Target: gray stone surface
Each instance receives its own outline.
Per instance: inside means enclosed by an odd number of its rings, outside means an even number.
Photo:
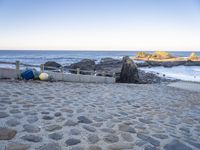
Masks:
[[[17,133],[17,131],[13,129],[8,128],[4,128],[0,127],[0,140],[9,140],[13,138],[14,138]]]
[[[9,116],[10,115],[4,112],[0,112],[0,118],[5,118]]]
[[[71,138],[71,139],[66,140],[65,142],[67,146],[77,145],[78,144],[82,142],[78,139]]]
[[[147,84],[110,84],[100,84],[52,82],[30,81],[29,82],[19,81],[0,80],[0,111],[7,116],[0,118],[0,129],[5,128],[9,130],[0,132],[0,150],[5,150],[6,148],[13,149],[12,144],[18,144],[15,146],[22,149],[28,145],[30,150],[35,150],[42,148],[54,149],[51,143],[57,143],[62,150],[95,150],[124,149],[149,150],[180,149],[189,149],[196,150],[200,149],[200,124],[199,110],[200,104],[199,98],[200,93],[178,89],[167,86],[168,83],[155,84],[151,85]]]
[[[80,120],[77,122],[81,123],[88,124],[92,123],[92,121],[86,117],[84,116],[80,116],[76,119]]]
[[[40,131],[40,128],[34,125],[28,124],[24,124],[26,125],[23,125],[24,130],[27,132],[32,133],[36,133]]]
[[[49,138],[50,138],[57,141],[57,140],[61,140],[63,138],[63,134],[61,133],[51,133],[53,134],[49,134]]]
[[[7,120],[6,123],[8,126],[12,126],[13,127],[19,125],[21,123],[16,119],[9,119],[11,120]]]
[[[57,143],[47,143],[49,144],[45,144],[38,148],[38,150],[61,150],[61,146]]]
[[[62,129],[62,126],[55,124],[51,125],[49,125],[45,127],[45,130],[48,131],[53,131]]]
[[[99,135],[93,134],[89,134],[88,136],[88,140],[91,144],[95,144],[96,143],[100,140],[98,136]]]
[[[110,143],[114,143],[119,141],[119,137],[117,135],[111,134],[107,134],[109,135],[104,136],[104,138],[103,138],[105,142]]]
[[[173,140],[172,142],[171,140],[171,143],[165,145],[164,148],[166,150],[191,150],[193,149],[189,147],[177,140]]]
[[[28,144],[16,143],[11,143],[7,145],[5,149],[6,150],[25,150],[29,149],[30,146]]]
[[[33,135],[25,135],[21,137],[22,139],[30,142],[37,142],[35,143],[40,142],[42,141],[42,138],[39,136]]]

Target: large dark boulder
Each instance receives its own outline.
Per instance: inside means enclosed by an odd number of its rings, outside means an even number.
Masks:
[[[127,56],[123,58],[123,63],[122,68],[120,74],[119,82],[124,83],[139,83],[139,78],[137,66],[133,61],[132,59],[131,59]]]
[[[54,61],[48,61],[44,64],[44,68],[47,70],[54,70],[60,68],[62,65]]]
[[[76,73],[76,71],[72,69],[75,69],[80,68],[80,70],[84,70],[81,72],[79,73],[84,74],[91,74],[88,72],[89,73],[85,72],[84,71],[85,70],[86,71],[94,71],[95,69],[95,60],[88,59],[84,59],[79,62],[75,63],[74,63],[69,66],[69,71],[72,73]]]

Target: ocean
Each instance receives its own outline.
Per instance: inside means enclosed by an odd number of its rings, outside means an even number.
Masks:
[[[122,59],[123,56],[133,56],[135,55],[137,51],[59,51],[61,50],[53,51],[30,51],[20,50],[16,51],[10,50],[8,51],[0,50],[0,61],[13,62],[14,62],[18,60],[23,63],[38,65],[46,62],[47,61],[55,61],[63,65],[68,65],[72,63],[74,63],[86,58],[90,59],[94,59],[98,62],[99,62],[101,58],[110,57],[118,59]],[[153,72],[164,74],[168,77],[173,78],[180,79],[188,81],[193,81],[200,82],[200,66],[195,66],[191,67],[185,66],[180,66],[176,67],[170,68],[159,67],[147,68],[143,68],[143,70]],[[181,51],[173,51],[169,53],[175,56],[187,57],[189,56],[191,52]],[[13,67],[10,65],[0,64],[0,67]],[[196,52],[197,55],[200,56],[200,52]]]

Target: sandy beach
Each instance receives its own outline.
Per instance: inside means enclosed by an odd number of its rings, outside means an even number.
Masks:
[[[185,90],[169,86],[165,83],[159,84],[148,84],[144,85],[128,84],[95,84],[83,83],[51,82],[29,81],[31,82],[4,80],[0,80],[0,150],[10,150],[17,147],[22,149],[57,150],[119,150],[127,149],[138,150],[163,150],[172,150],[176,148],[179,150],[188,150],[192,149],[196,150],[200,148],[200,109],[199,92]]]

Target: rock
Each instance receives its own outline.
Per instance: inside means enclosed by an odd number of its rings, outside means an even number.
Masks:
[[[53,115],[56,117],[58,117],[62,115],[60,112],[57,112]]]
[[[53,61],[49,61],[45,63],[44,66],[45,71],[46,70],[55,70],[57,68],[60,68],[61,66],[62,65],[58,63]],[[53,68],[47,68],[49,67],[55,67]],[[54,68],[55,68],[55,69],[54,69]]]
[[[51,116],[43,116],[42,119],[47,120],[51,120],[55,117]]]
[[[125,132],[121,134],[121,136],[124,140],[128,142],[132,142],[133,140],[133,138],[131,134]]]
[[[102,128],[101,130],[102,132],[111,133],[115,133],[115,130],[114,130],[110,128]]]
[[[13,109],[9,111],[9,112],[13,114],[18,113],[22,112],[21,111],[17,109]]]
[[[153,138],[149,136],[142,134],[138,133],[137,136],[139,138],[155,146],[160,146],[160,142],[157,140],[156,140]]]
[[[80,70],[85,70],[90,71],[88,70],[92,71],[93,70],[94,72],[95,68],[95,60],[88,59],[85,59],[81,60],[81,61],[70,65],[69,68],[71,69],[75,69],[80,68]],[[84,74],[89,74],[91,73],[81,72],[79,73]],[[76,71],[69,71],[72,73],[76,73]]]
[[[186,133],[190,133],[190,130],[188,128],[184,127],[181,127],[178,129]]]
[[[82,132],[78,129],[71,129],[70,132],[72,135],[80,135],[81,133]]]
[[[40,113],[42,114],[50,114],[50,112],[43,111],[43,112]]]
[[[82,142],[78,139],[70,138],[72,139],[69,139],[65,142],[67,146],[71,146],[76,145]]]
[[[90,134],[88,137],[88,141],[92,144],[98,143],[97,142],[101,139],[99,139],[98,135],[94,134]]]
[[[42,138],[38,136],[34,135],[25,135],[21,137],[21,139],[31,142],[36,142],[34,143],[38,142],[41,142],[42,140]]]
[[[10,115],[4,112],[0,112],[0,118],[5,118],[9,116]]]
[[[12,126],[13,127],[19,125],[21,123],[16,119],[9,119],[11,120],[7,120],[6,123],[8,126]]]
[[[32,116],[30,117],[26,120],[30,123],[34,123],[38,121],[38,117],[36,116]]]
[[[57,141],[57,140],[61,140],[63,138],[63,134],[59,133],[53,133],[49,135],[49,139],[50,138]]]
[[[103,137],[105,138],[103,138],[105,142],[110,143],[114,143],[119,141],[119,140],[118,136],[117,136],[113,134],[109,134],[105,136]]]
[[[40,131],[40,128],[34,125],[26,124],[24,125],[23,126],[24,130],[27,132],[32,133],[36,133]]]
[[[121,71],[119,81],[117,82],[126,83],[137,83],[139,82],[139,78],[138,71],[136,64],[127,56],[123,58],[123,63]]]
[[[0,127],[0,140],[9,140],[13,138],[14,138],[17,133],[17,131],[13,129],[5,128]]]
[[[153,136],[159,139],[167,139],[168,137],[168,135],[160,134],[154,134],[151,136]]]
[[[86,117],[84,116],[80,116],[76,119],[80,120],[77,122],[80,123],[88,124],[92,123],[92,121]]]
[[[97,75],[103,76],[103,73],[105,76],[109,76],[112,77],[113,75],[113,73],[118,72],[120,72],[122,65],[122,61],[118,59],[108,58],[102,58],[99,64],[96,65],[96,70],[98,73]]]
[[[108,146],[108,149],[111,150],[118,150],[131,149],[132,150],[134,146],[132,143],[122,143],[118,144],[113,144]]]
[[[119,126],[119,130],[124,132],[135,133],[136,133],[135,129],[132,127],[128,125],[124,124],[120,125]]]
[[[40,150],[61,150],[61,146],[57,143],[47,143],[49,144],[45,144],[39,148],[37,149]]]
[[[54,124],[52,125],[46,126],[45,129],[47,131],[53,131],[62,129],[62,126]]]
[[[139,121],[146,124],[150,124],[153,123],[151,120],[147,119],[139,118]]]
[[[95,132],[97,130],[95,128],[90,126],[84,125],[83,124],[83,128],[90,132]]]
[[[198,143],[191,141],[184,141],[195,147],[199,149],[200,149],[200,143]]]
[[[29,149],[30,146],[26,144],[16,143],[11,143],[7,145],[5,149],[6,150],[25,150]]]
[[[91,145],[90,147],[89,145],[89,150],[102,150],[102,148],[96,145]]]
[[[72,121],[74,120],[67,120],[64,125],[67,126],[75,126],[79,123]]]
[[[73,147],[69,150],[84,150],[84,147],[78,146],[74,147]]]
[[[160,150],[160,149],[151,145],[146,145],[148,146],[145,146],[144,150]]]
[[[170,143],[165,145],[164,148],[166,150],[191,150],[193,149],[189,147],[177,140],[172,140]]]

